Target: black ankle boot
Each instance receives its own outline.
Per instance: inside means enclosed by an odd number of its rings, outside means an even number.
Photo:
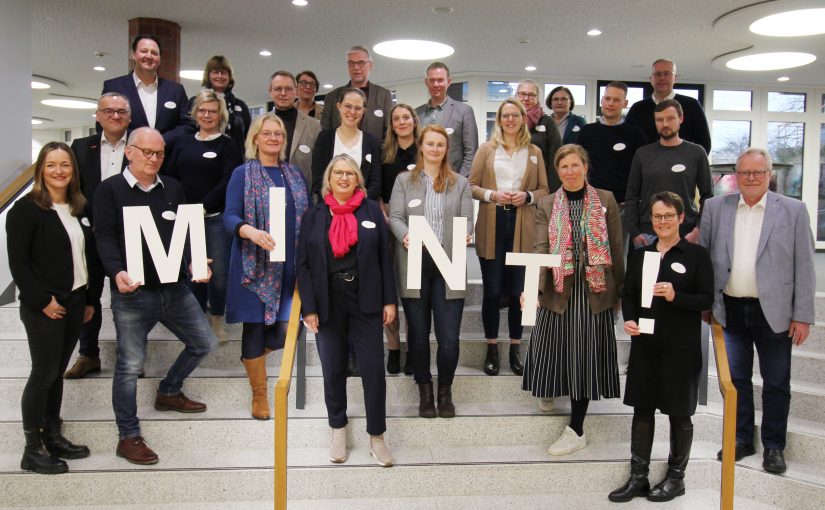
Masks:
[[[68,465],[62,460],[49,454],[44,447],[41,428],[33,430],[24,430],[26,444],[20,466],[22,470],[31,471],[42,474],[58,474],[68,472]]]
[[[691,450],[693,434],[693,424],[675,430],[671,426],[670,435],[670,454],[668,460],[668,470],[665,479],[650,490],[647,499],[651,501],[660,502],[668,501],[685,494],[685,486],[684,482],[685,472]]]
[[[520,344],[513,344],[511,343],[509,347],[509,363],[511,369],[515,375],[522,376],[524,368],[520,359]]]
[[[433,387],[432,381],[424,383],[418,383],[420,396],[419,411],[419,416],[426,418],[432,418],[436,417],[436,411],[434,402]]]
[[[43,442],[46,449],[52,456],[67,459],[79,459],[88,457],[90,454],[88,447],[81,445],[76,445],[72,443],[61,434],[62,420],[58,418],[54,420],[47,421],[46,425],[43,430]]]
[[[634,418],[632,427],[631,446],[631,476],[623,486],[609,493],[608,499],[613,502],[628,502],[637,497],[644,497],[648,495],[650,488],[648,476],[654,429],[653,423],[639,420]]]
[[[499,355],[498,348],[497,344],[487,344],[487,352],[484,365],[484,370],[485,374],[492,376],[498,375],[499,371]]]
[[[389,349],[388,352],[387,366],[386,369],[389,374],[398,374],[400,371],[400,349]]]
[[[455,407],[452,401],[451,388],[451,384],[441,384],[440,382],[438,386],[437,397],[438,415],[443,418],[451,418],[455,417]]]

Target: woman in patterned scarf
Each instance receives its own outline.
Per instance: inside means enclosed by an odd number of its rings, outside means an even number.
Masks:
[[[570,395],[572,409],[570,423],[548,450],[549,455],[567,455],[586,447],[583,423],[589,402],[601,398],[617,398],[620,394],[614,326],[611,308],[617,306],[622,290],[624,271],[622,256],[622,232],[618,206],[611,192],[594,188],[586,182],[588,163],[586,152],[579,145],[568,144],[561,147],[553,160],[563,186],[557,192],[539,200],[537,207],[535,252],[561,255],[561,266],[541,270],[539,308],[526,359],[522,387],[537,397],[546,399]]]

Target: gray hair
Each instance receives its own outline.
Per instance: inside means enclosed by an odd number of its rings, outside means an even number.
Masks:
[[[127,139],[127,145],[134,145],[137,138],[145,134],[155,133],[162,138],[161,134],[158,130],[145,126],[136,129],[130,133]]]
[[[669,63],[672,67],[672,71],[675,75],[677,72],[677,68],[675,63],[673,60],[666,58],[658,58],[651,64],[651,68],[657,64],[660,63]]]
[[[117,92],[106,92],[101,95],[98,100],[98,108],[101,101],[105,98],[111,97],[114,98],[122,98],[127,104],[127,109],[131,112],[131,106],[129,100],[126,96],[121,93]]]
[[[516,93],[524,85],[530,85],[534,87],[537,95],[537,99],[539,99],[539,101],[543,100],[542,93],[542,89],[538,82],[534,80],[530,79],[524,79],[519,82],[516,89]]]
[[[767,170],[772,173],[772,159],[770,155],[766,149],[757,147],[749,147],[738,156],[735,165],[735,169],[738,170],[739,169],[740,161],[746,156],[750,155],[757,156],[761,156],[765,159],[767,166]]]
[[[371,63],[372,59],[371,53],[366,47],[359,45],[354,45],[356,46],[352,46],[346,53],[347,59],[351,53],[360,52],[367,54],[368,58],[368,59]]]

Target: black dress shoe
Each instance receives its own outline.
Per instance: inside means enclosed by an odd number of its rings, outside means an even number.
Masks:
[[[522,363],[520,359],[520,344],[513,344],[511,343],[509,347],[509,361],[510,367],[512,371],[515,375],[522,376],[524,368]]]
[[[500,366],[499,365],[499,355],[498,348],[497,344],[487,344],[487,352],[484,364],[484,370],[485,374],[492,376],[498,375]]]
[[[755,449],[752,444],[748,444],[736,443],[735,454],[735,461],[739,461],[748,456],[755,454]],[[717,454],[717,460],[722,460],[722,450],[720,449]]]
[[[784,458],[783,451],[779,449],[765,448],[763,455],[763,469],[769,473],[778,474],[783,474],[787,468]]]
[[[388,350],[387,365],[387,372],[390,374],[397,374],[401,371],[400,362],[400,349]]]

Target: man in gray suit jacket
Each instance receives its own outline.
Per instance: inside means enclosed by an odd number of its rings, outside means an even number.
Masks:
[[[300,168],[310,186],[312,182],[311,171],[312,155],[315,145],[316,138],[321,129],[319,121],[308,116],[298,110],[295,103],[297,86],[294,76],[288,71],[278,70],[271,77],[268,91],[274,103],[274,111],[283,121],[287,130],[287,156],[286,160]]]
[[[360,126],[361,130],[372,135],[383,144],[389,121],[390,112],[393,106],[392,93],[387,89],[369,81],[369,76],[373,64],[369,50],[362,46],[353,46],[347,53],[347,61],[348,71],[351,79],[349,83],[331,91],[324,97],[324,108],[320,122],[322,129],[336,129],[341,123],[340,113],[335,106],[342,92],[349,88],[360,88],[367,97],[366,107]]]
[[[434,62],[427,67],[425,81],[431,100],[415,109],[419,118],[421,127],[432,124],[439,124],[445,128],[449,136],[449,152],[448,157],[453,170],[466,177],[469,175],[473,159],[478,148],[478,132],[473,110],[470,106],[447,96],[447,91],[451,83],[448,66],[441,62]]]
[[[752,382],[753,349],[757,351],[763,381],[761,438],[764,449],[763,468],[770,473],[783,473],[786,469],[783,453],[790,402],[790,377],[792,345],[800,346],[806,339],[814,319],[815,274],[814,265],[814,244],[809,217],[803,202],[768,191],[772,170],[771,158],[765,149],[751,148],[740,155],[736,164],[736,178],[740,193],[711,198],[705,202],[700,228],[701,244],[709,249],[714,267],[715,295],[713,314],[723,327],[732,380],[738,392],[736,444],[736,460],[754,454],[754,408]]]

